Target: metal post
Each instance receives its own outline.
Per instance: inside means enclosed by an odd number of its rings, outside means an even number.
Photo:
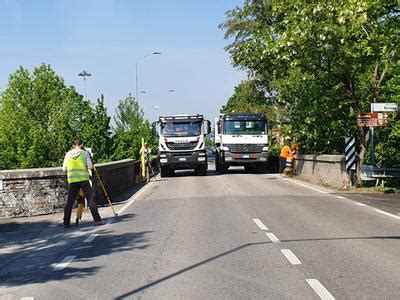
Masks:
[[[135,66],[136,72],[136,101],[139,102],[138,95],[138,63],[137,61]]]
[[[372,125],[371,130],[371,141],[370,145],[371,149],[370,148],[371,154],[371,164],[373,168],[375,166],[374,153],[374,128]]]
[[[84,90],[85,96],[84,100],[86,101],[87,100],[86,85],[86,76],[84,76]]]
[[[142,172],[142,178],[144,179],[146,178],[146,174],[145,157],[145,147],[144,138],[142,138],[141,141],[142,146],[141,155]]]

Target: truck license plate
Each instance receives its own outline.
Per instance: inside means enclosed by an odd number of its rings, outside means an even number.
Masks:
[[[183,158],[179,158],[179,161],[186,161],[186,158],[182,157]]]
[[[250,156],[248,155],[242,155],[242,158],[250,158]]]

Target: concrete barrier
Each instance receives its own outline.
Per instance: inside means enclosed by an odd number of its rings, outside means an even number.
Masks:
[[[296,174],[309,181],[313,183],[320,184],[328,185],[333,187],[338,188],[348,187],[350,183],[349,177],[346,171],[345,166],[345,157],[342,155],[300,155],[296,160]]]
[[[67,190],[67,186],[66,175],[61,168],[42,168],[38,169],[28,169],[6,170],[0,171],[0,217],[23,216],[30,216],[56,212],[62,210],[66,202]],[[131,159],[117,161],[95,165],[111,198],[112,199],[135,185],[135,167],[138,163]],[[107,201],[95,176],[94,177],[93,184],[96,202],[100,204],[106,204]]]

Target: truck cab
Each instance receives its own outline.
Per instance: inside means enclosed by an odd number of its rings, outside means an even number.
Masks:
[[[244,113],[240,114],[222,114],[216,119],[215,128],[215,142],[216,150],[215,167],[218,172],[223,173],[227,171],[230,166],[244,166],[246,171],[257,171],[261,173],[265,173],[267,164],[268,154],[268,127],[267,120],[264,114],[258,113]]]
[[[183,115],[161,116],[158,121],[153,123],[153,127],[157,132],[159,139],[159,164],[161,177],[172,176],[176,170],[193,169],[197,175],[206,175],[208,167],[207,156],[205,144],[205,136],[210,133],[211,129],[210,122],[204,119],[203,115]]]

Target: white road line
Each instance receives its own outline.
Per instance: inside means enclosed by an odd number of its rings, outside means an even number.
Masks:
[[[20,300],[34,300],[34,297],[21,297]]]
[[[319,193],[328,194],[328,192],[312,187],[298,182],[296,181],[285,178],[281,178],[283,179],[290,182],[297,184],[303,187],[305,187],[312,190],[319,192]]]
[[[368,206],[366,204],[358,202],[354,202],[354,204],[362,207]]]
[[[61,262],[55,265],[53,270],[56,271],[62,270],[63,269],[68,266],[68,264],[72,262],[76,257],[77,256],[66,256]]]
[[[273,243],[280,243],[280,241],[276,236],[276,235],[270,232],[265,232],[265,233],[267,236],[272,242]]]
[[[400,220],[400,216],[395,215],[379,209],[375,208],[372,209],[377,212],[393,218]]]
[[[345,197],[341,196],[336,196],[337,198],[342,199],[347,199]]]
[[[97,233],[93,234],[92,234],[83,241],[85,243],[89,243],[93,241],[99,234]]]
[[[265,231],[269,231],[269,229],[257,218],[253,218],[253,220],[258,227],[262,230]]]
[[[323,285],[316,279],[306,279],[306,281],[311,287],[319,296],[322,300],[333,300],[335,299]]]
[[[297,265],[301,264],[301,262],[296,256],[290,249],[281,249],[281,252],[287,259],[292,265]]]
[[[131,205],[135,202],[138,197],[147,190],[153,185],[154,181],[150,182],[149,182],[144,188],[139,191],[134,195],[132,196],[131,200],[130,200],[116,213],[119,215],[124,211]]]

